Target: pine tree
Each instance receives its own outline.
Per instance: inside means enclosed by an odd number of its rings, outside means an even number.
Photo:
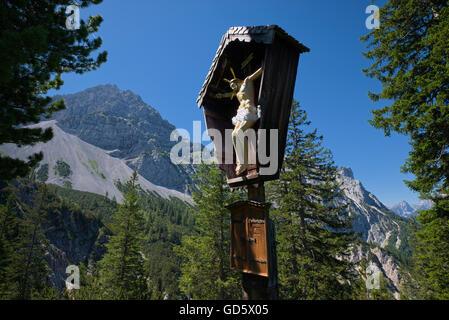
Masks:
[[[229,257],[230,247],[230,212],[224,207],[236,201],[240,195],[236,192],[232,194],[226,183],[225,174],[215,165],[207,165],[203,164],[198,166],[197,171],[193,178],[195,185],[192,196],[195,203],[192,213],[196,219],[195,227],[197,234],[183,237],[181,246],[175,247],[175,251],[184,260],[181,268],[180,287],[182,292],[188,297],[194,299],[238,299],[241,294],[240,277],[239,273],[230,270],[230,261]]]
[[[130,180],[126,182],[123,204],[120,205],[118,210],[111,225],[113,234],[110,239],[107,245],[107,252],[99,263],[100,271],[100,282],[104,292],[104,296],[108,299],[146,299],[149,295],[147,283],[147,274],[144,267],[143,251],[144,223],[143,213],[138,204],[138,193],[137,174],[135,170]]]
[[[274,208],[271,213],[277,227],[279,280],[280,284],[280,297],[284,299],[347,299],[351,297],[351,289],[349,283],[353,278],[353,272],[352,265],[345,259],[350,249],[354,236],[348,230],[351,224],[344,206],[338,204],[338,200],[341,196],[339,185],[336,181],[337,169],[334,165],[329,151],[324,149],[322,145],[322,137],[317,135],[316,131],[306,132],[305,127],[311,124],[307,120],[305,111],[300,109],[299,103],[294,101],[292,106],[285,157],[279,180],[271,182],[268,186],[269,199],[274,202]]]
[[[416,218],[415,229],[412,235],[411,244],[414,249],[412,265],[404,271],[403,294],[401,298],[408,299],[436,299],[449,300],[449,278],[448,274],[449,270],[449,222],[448,217],[438,214],[438,208],[431,208],[433,209],[420,211]]]
[[[88,22],[80,21],[80,28],[76,30],[68,30],[66,26],[67,17],[65,11],[68,5],[72,5],[74,1],[64,0],[20,0],[1,0],[0,5],[0,103],[2,110],[0,130],[0,144],[7,143],[14,143],[20,145],[26,145],[49,141],[53,135],[51,128],[44,129],[36,128],[24,128],[23,124],[38,123],[43,116],[48,117],[54,112],[65,108],[63,100],[52,102],[52,98],[46,95],[50,89],[59,89],[63,83],[61,74],[67,72],[81,73],[95,69],[106,61],[106,52],[101,52],[95,59],[89,56],[94,51],[100,48],[102,42],[101,38],[91,37],[98,30],[102,20],[102,16],[89,17]],[[43,158],[42,152],[29,157],[28,162],[0,155],[0,177],[8,180],[18,176],[24,177],[35,164]],[[93,4],[98,4],[102,0],[82,0],[77,2],[81,9]]]
[[[49,289],[47,283],[49,271],[45,258],[48,245],[48,241],[44,233],[45,213],[43,210],[43,200],[46,196],[45,192],[48,190],[44,187],[41,191],[36,190],[33,203],[31,208],[23,202],[18,206],[22,216],[19,226],[19,232],[17,248],[17,254],[15,254],[13,263],[15,272],[13,290],[14,298],[19,299],[41,299],[43,295],[47,294]]]
[[[82,262],[79,266],[80,282],[80,288],[71,290],[65,289],[64,294],[65,298],[72,300],[98,300],[103,299],[104,295],[100,283],[100,278],[98,274],[99,268],[94,265],[90,265],[88,269]]]
[[[11,287],[13,283],[13,278],[14,272],[13,263],[15,255],[15,249],[17,244],[18,222],[14,208],[14,197],[12,193],[8,196],[6,205],[0,205],[0,299],[7,299],[11,297]]]
[[[364,70],[367,76],[377,78],[383,85],[381,93],[368,93],[372,100],[385,99],[391,101],[391,105],[372,111],[374,118],[369,122],[375,127],[383,130],[388,137],[392,131],[409,135],[412,148],[409,159],[404,163],[403,170],[415,175],[416,179],[407,183],[414,191],[426,193],[448,194],[449,180],[449,75],[447,63],[449,53],[449,6],[446,0],[419,1],[399,0],[390,0],[381,10],[381,21],[379,29],[375,29],[362,39],[368,42],[369,51],[363,55],[374,61],[371,67]]]
[[[412,238],[410,242],[413,249],[412,263],[406,271],[409,275],[406,279],[404,286],[408,288],[407,296],[411,299],[440,299],[445,300],[449,299],[449,199],[440,199],[435,201],[432,209],[420,211],[415,218],[416,224],[415,230],[412,234]]]
[[[372,111],[375,117],[369,122],[375,127],[382,129],[388,137],[392,131],[409,136],[412,149],[402,168],[402,172],[413,173],[415,180],[405,182],[411,189],[419,193],[421,197],[433,200],[434,209],[419,212],[417,219],[420,227],[413,236],[415,240],[414,270],[410,270],[409,274],[416,276],[408,288],[420,289],[420,297],[445,298],[449,297],[449,275],[447,268],[449,264],[449,257],[446,253],[449,246],[447,227],[449,223],[449,73],[447,58],[449,54],[449,3],[445,0],[418,1],[400,0],[389,0],[381,10],[380,29],[375,29],[361,40],[368,42],[369,51],[363,54],[374,63],[364,71],[367,76],[377,78],[382,84],[381,93],[369,93],[372,100],[386,99],[391,104],[381,109]],[[414,294],[409,292],[411,298]],[[420,279],[420,283],[415,282]]]

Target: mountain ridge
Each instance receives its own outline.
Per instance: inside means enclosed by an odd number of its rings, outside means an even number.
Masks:
[[[360,233],[363,240],[369,243],[376,243],[384,247],[386,246],[386,241],[392,241],[391,236],[395,233],[399,234],[400,228],[397,222],[404,222],[398,217],[384,204],[373,194],[366,189],[360,181],[355,179],[351,168],[347,167],[342,167],[339,172],[338,180],[342,185],[342,189],[347,200],[349,200],[349,213],[354,216],[353,227],[354,231]],[[403,240],[396,236],[395,245],[399,249]],[[339,201],[344,203],[344,198]]]
[[[338,199],[338,204],[346,204],[348,207],[348,214],[353,218],[352,225],[352,230],[360,235],[360,239],[365,242],[353,249],[350,261],[358,265],[362,259],[366,259],[370,256],[373,257],[372,263],[377,265],[385,277],[390,283],[390,288],[397,300],[399,297],[399,290],[401,282],[400,266],[402,262],[401,259],[408,259],[411,253],[411,249],[408,243],[410,233],[408,220],[394,213],[373,194],[366,189],[360,181],[355,179],[352,169],[348,167],[341,167],[337,178],[340,183],[344,196]]]
[[[108,151],[111,156],[123,160],[128,166],[153,183],[167,188],[189,193],[190,176],[194,171],[193,165],[176,165],[172,163],[169,156],[171,149],[177,142],[170,140],[170,135],[176,128],[166,120],[162,118],[158,111],[143,101],[141,97],[130,90],[121,90],[116,85],[100,85],[72,94],[54,96],[54,100],[64,99],[67,107],[66,109],[55,113],[51,118],[58,121],[58,126],[63,130],[95,146]]]
[[[38,180],[48,183],[103,195],[121,201],[123,196],[116,184],[119,180],[122,184],[131,177],[133,170],[127,166],[123,160],[111,157],[107,151],[92,145],[71,134],[65,132],[58,126],[56,120],[49,120],[30,126],[43,128],[52,127],[55,137],[47,143],[39,143],[33,146],[24,146],[20,148],[12,144],[5,144],[0,147],[2,151],[11,156],[25,159],[31,154],[43,151],[44,158],[35,170]],[[172,196],[190,202],[190,197],[178,191],[156,185],[139,175],[138,182],[144,190],[155,192],[166,199]]]
[[[407,201],[403,200],[391,206],[389,206],[389,209],[396,213],[396,214],[400,216],[408,219],[409,218],[415,217],[418,213],[418,212],[422,210],[426,210],[432,208],[432,201],[425,199],[427,200],[422,200],[418,203],[413,204],[409,204]]]

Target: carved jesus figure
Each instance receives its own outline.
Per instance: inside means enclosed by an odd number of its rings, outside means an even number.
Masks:
[[[239,102],[239,106],[236,115],[231,119],[235,127],[232,133],[233,144],[236,154],[236,159],[237,163],[236,170],[236,174],[239,175],[245,171],[247,167],[247,161],[245,156],[248,151],[244,140],[245,138],[244,132],[253,126],[260,117],[260,107],[255,105],[255,90],[254,80],[258,79],[262,74],[262,68],[259,68],[258,70],[243,80],[234,77],[231,81],[227,80],[229,82],[232,92],[222,94],[220,93],[216,94],[217,98],[232,98],[236,96]]]

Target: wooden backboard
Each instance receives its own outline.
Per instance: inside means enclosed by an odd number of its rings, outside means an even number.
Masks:
[[[226,137],[226,130],[235,128],[231,119],[236,115],[239,104],[238,99],[217,99],[217,93],[223,94],[230,91],[229,84],[224,79],[233,79],[230,68],[234,70],[237,78],[243,79],[262,67],[263,76],[254,83],[256,89],[255,106],[259,105],[261,109],[261,118],[254,124],[253,128],[267,133],[274,129],[278,133],[270,145],[270,133],[262,143],[269,154],[270,146],[277,148],[277,153],[271,157],[269,163],[260,163],[258,158],[255,165],[248,167],[246,171],[237,175],[235,161],[231,163],[224,160],[236,158],[234,150],[226,151],[225,139],[215,139],[213,133],[212,138],[220,168],[226,172],[227,182],[230,187],[237,187],[256,184],[266,181],[278,179],[284,156],[290,114],[300,53],[309,52],[308,48],[286,33],[283,29],[276,25],[260,26],[231,27],[222,38],[197,100],[198,106],[203,108],[207,130],[215,129],[221,133],[221,137]],[[260,150],[262,141],[257,141],[257,150]],[[272,165],[274,169],[264,170]]]

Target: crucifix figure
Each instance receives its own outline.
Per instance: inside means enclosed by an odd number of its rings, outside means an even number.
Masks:
[[[255,88],[254,81],[262,75],[262,68],[260,68],[255,72],[243,80],[236,78],[235,73],[231,67],[231,71],[234,77],[232,80],[223,79],[229,83],[232,92],[222,94],[220,93],[216,94],[217,98],[232,98],[236,96],[239,102],[239,106],[236,115],[231,119],[235,127],[232,133],[233,144],[236,154],[236,159],[237,163],[236,170],[236,174],[239,175],[245,171],[247,167],[247,156],[248,149],[245,143],[245,131],[253,126],[260,117],[260,106],[256,107],[255,100]]]

